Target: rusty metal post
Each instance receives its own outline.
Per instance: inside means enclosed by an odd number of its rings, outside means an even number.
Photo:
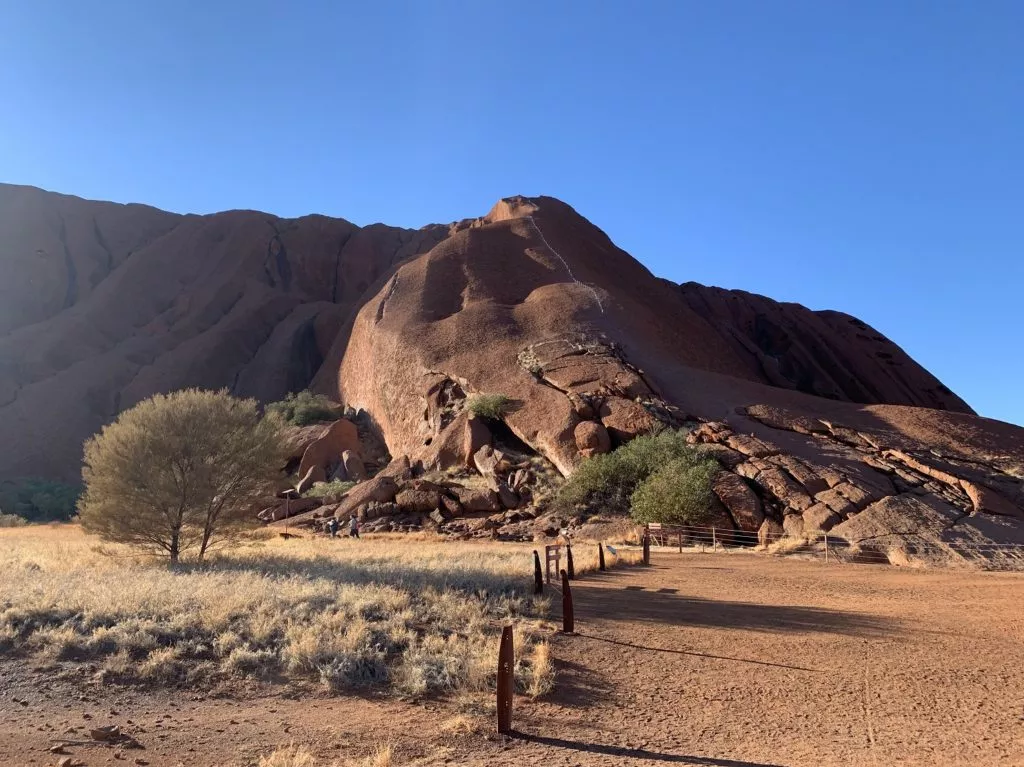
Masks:
[[[574,632],[574,619],[573,600],[567,572],[563,569],[561,573],[563,597],[563,633],[570,634]]]
[[[680,529],[678,533],[678,548],[680,554],[683,550],[683,531]]]
[[[514,684],[514,658],[513,627],[509,625],[503,628],[499,649],[497,676],[497,733],[502,734],[510,734],[512,730],[512,715]]]
[[[599,559],[599,571],[606,571],[606,565],[604,551],[603,546],[599,541],[598,545]]]
[[[543,594],[544,590],[544,580],[538,550],[533,550],[534,562],[534,594]]]
[[[567,565],[567,570],[569,580],[575,579],[574,562],[571,544],[566,543]]]
[[[650,535],[649,530],[645,527],[644,533],[642,541],[643,561],[643,565],[650,565]]]

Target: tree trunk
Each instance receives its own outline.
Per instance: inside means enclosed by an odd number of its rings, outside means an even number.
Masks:
[[[169,548],[170,564],[177,564],[179,561],[179,550],[180,546],[179,535],[179,531],[175,530],[172,534]]]
[[[208,524],[204,529],[201,545],[198,556],[199,562],[204,560],[205,553],[209,545],[210,540],[212,536],[212,530]]]

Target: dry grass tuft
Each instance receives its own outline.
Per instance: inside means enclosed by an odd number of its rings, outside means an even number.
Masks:
[[[302,746],[293,745],[277,749],[270,754],[259,758],[258,767],[320,767],[321,764],[309,750]],[[374,750],[370,755],[363,758],[347,759],[343,762],[332,762],[330,767],[397,767],[393,746],[389,743],[384,743],[376,746]]]
[[[292,745],[288,747],[276,750],[272,753],[259,759],[258,767],[315,767],[316,759],[306,748]]]
[[[534,646],[529,681],[526,692],[532,698],[538,698],[548,693],[554,688],[555,676],[555,670],[550,655],[550,645],[546,642],[540,642]]]

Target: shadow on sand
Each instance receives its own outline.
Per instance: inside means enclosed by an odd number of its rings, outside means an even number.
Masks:
[[[573,589],[577,621],[592,618],[615,621],[652,622],[683,626],[728,629],[740,629],[771,632],[818,632],[870,637],[877,637],[900,632],[899,622],[888,618],[862,613],[806,606],[762,604],[682,595],[628,587],[615,583],[623,574],[612,571],[595,577],[588,577],[584,588]]]
[[[689,755],[678,755],[625,747],[613,746],[514,732],[511,737],[524,741],[586,753],[600,754],[627,759],[635,759],[692,765],[696,767],[782,767],[781,765],[759,762],[753,762],[724,758],[704,757]]]

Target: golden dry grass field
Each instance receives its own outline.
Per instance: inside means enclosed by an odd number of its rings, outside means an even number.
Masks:
[[[84,766],[142,761],[154,767],[217,765],[244,767],[416,767],[428,765],[694,765],[720,767],[801,767],[805,765],[1024,765],[1024,575],[834,563],[748,554],[654,552],[653,565],[589,574],[575,582],[576,634],[557,634],[561,599],[553,589],[541,603],[530,597],[531,546],[382,538],[361,541],[269,540],[228,552],[208,565],[175,569],[103,549],[73,528],[32,528],[0,534],[0,559],[7,577],[0,592],[5,649],[0,656],[0,765],[56,765],[59,757],[46,751],[55,741]],[[509,619],[517,626],[516,738],[493,735],[493,686],[498,628]],[[139,752],[89,744],[89,731],[99,725],[119,725],[145,748]],[[579,546],[576,569],[587,570],[589,547]]]

